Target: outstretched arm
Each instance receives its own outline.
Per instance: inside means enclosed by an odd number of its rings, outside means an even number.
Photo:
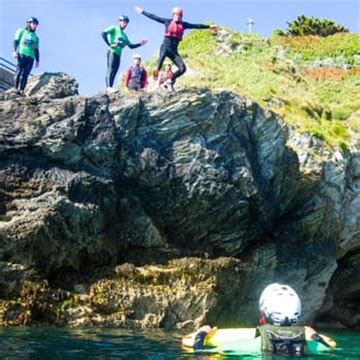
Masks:
[[[184,29],[206,29],[210,28],[210,25],[202,24],[192,24],[187,22],[183,22]]]
[[[305,327],[306,338],[310,338],[315,341],[319,342],[328,347],[336,347],[336,342],[332,339],[326,336],[318,334],[313,328],[306,326]]]
[[[170,19],[160,17],[151,13],[148,12],[137,6],[136,7],[135,5],[134,10],[140,14],[142,14],[151,19],[160,23],[165,24]]]
[[[197,24],[192,24],[187,22],[184,22],[184,29],[211,29],[212,31],[216,31],[218,30],[218,26],[216,25]]]
[[[138,43],[132,44],[129,39],[124,40],[124,39],[121,40],[123,43],[124,44],[123,47],[127,45],[130,49],[134,49],[140,47],[140,46],[144,46],[148,41],[149,40],[145,38]]]

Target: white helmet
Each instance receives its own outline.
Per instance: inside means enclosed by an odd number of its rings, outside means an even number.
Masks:
[[[301,302],[296,292],[290,286],[282,284],[275,283],[267,286],[263,291],[260,297],[259,306],[260,311],[265,317],[266,322],[276,325],[283,325],[288,326],[296,324],[301,314]]]

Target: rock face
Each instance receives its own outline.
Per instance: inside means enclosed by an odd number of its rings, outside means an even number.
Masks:
[[[0,261],[0,315],[4,324],[29,323],[36,321],[48,321],[74,325],[150,326],[172,328],[195,327],[204,322],[221,325],[255,325],[257,318],[257,300],[262,289],[272,281],[288,283],[298,291],[303,303],[303,322],[325,321],[333,325],[359,326],[358,303],[360,292],[360,144],[354,140],[352,150],[345,153],[327,150],[319,140],[297,133],[274,114],[260,108],[256,103],[224,90],[186,89],[170,96],[157,93],[141,95],[102,94],[79,98],[75,81],[63,74],[44,74],[29,86],[30,97],[20,98],[10,90],[0,95]],[[28,305],[13,303],[21,295]]]

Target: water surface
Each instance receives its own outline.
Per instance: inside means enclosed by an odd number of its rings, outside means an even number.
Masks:
[[[208,354],[198,355],[184,352],[180,346],[181,333],[160,331],[159,330],[134,331],[114,329],[62,329],[51,327],[35,327],[30,328],[0,328],[0,359],[105,359],[137,359],[157,360],[180,359],[214,360],[225,359],[242,359],[246,360],[261,359],[261,355],[230,355]],[[360,359],[360,332],[333,331],[327,333],[337,341],[339,348],[333,352],[306,358],[320,360],[351,360]]]

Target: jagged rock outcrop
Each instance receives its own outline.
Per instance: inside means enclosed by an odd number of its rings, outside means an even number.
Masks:
[[[0,255],[3,266],[0,272],[0,313],[5,324],[47,320],[72,325],[160,326],[170,328],[198,325],[203,322],[250,325],[256,322],[257,299],[264,286],[273,281],[290,283],[299,293],[303,302],[304,322],[319,320],[350,326],[359,326],[358,314],[360,254],[360,145],[355,139],[349,152],[329,151],[319,140],[298,133],[270,111],[263,110],[256,103],[225,90],[187,89],[172,95],[153,93],[140,95],[104,94],[88,97],[78,97],[75,81],[63,74],[44,74],[31,85],[30,96],[23,99],[10,90],[0,95]],[[28,307],[13,302],[20,295],[29,303]],[[345,310],[339,318],[338,306]]]

